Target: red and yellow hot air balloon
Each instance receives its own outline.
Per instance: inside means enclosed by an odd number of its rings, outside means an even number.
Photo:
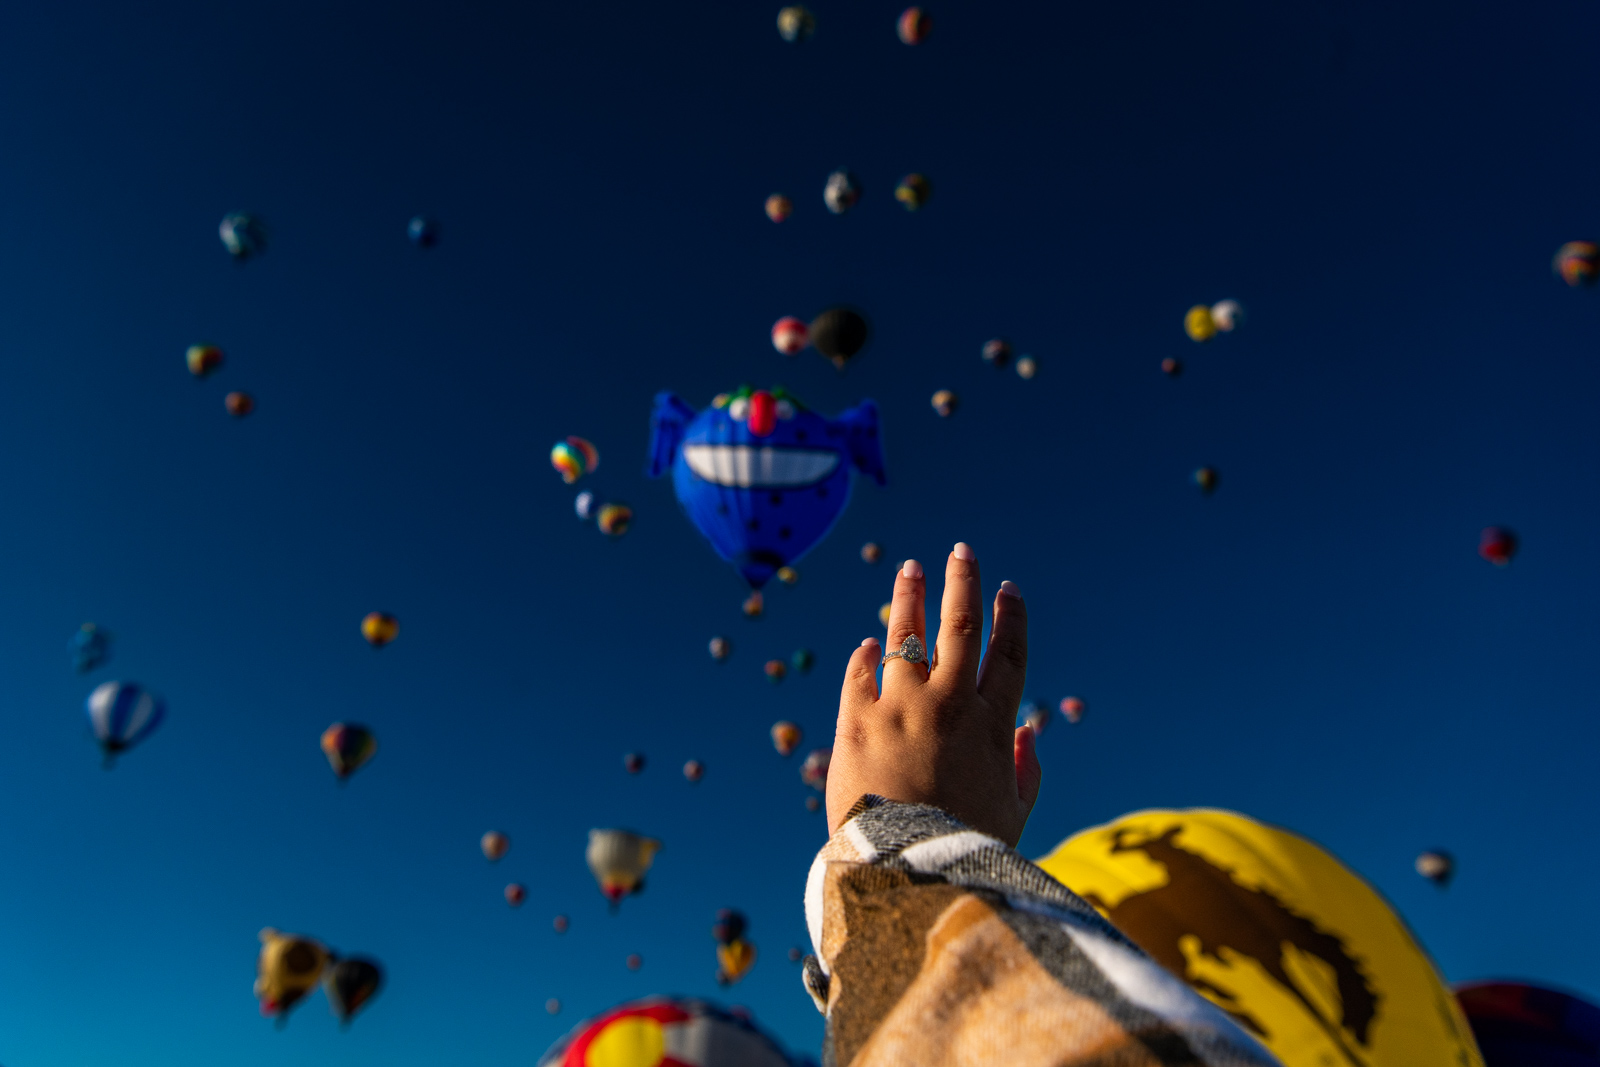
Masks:
[[[792,722],[784,720],[776,723],[771,727],[770,734],[774,747],[780,755],[786,757],[792,754],[802,740],[803,733],[800,727]]]
[[[224,360],[223,350],[214,345],[192,345],[186,351],[186,364],[191,374],[197,377],[204,378],[221,366]]]
[[[376,738],[368,728],[355,724],[335,723],[322,734],[320,745],[334,772],[342,782],[372,758],[378,749]]]
[[[364,617],[361,624],[361,631],[365,639],[375,648],[382,647],[393,641],[399,635],[399,620],[393,615],[384,612],[374,611]]]

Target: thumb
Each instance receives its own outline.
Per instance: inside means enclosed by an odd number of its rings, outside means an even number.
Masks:
[[[1023,822],[1027,820],[1039,794],[1042,778],[1042,770],[1036,750],[1036,735],[1031,727],[1026,726],[1016,729],[1014,736],[1014,755],[1019,803]]]

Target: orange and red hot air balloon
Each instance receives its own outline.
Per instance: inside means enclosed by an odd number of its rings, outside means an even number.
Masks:
[[[1504,567],[1510,564],[1518,549],[1518,538],[1514,532],[1504,527],[1492,526],[1486,528],[1481,532],[1478,552],[1481,557],[1497,566]]]
[[[391,642],[398,636],[399,628],[398,619],[389,613],[374,611],[364,617],[361,624],[361,630],[364,637],[374,648],[380,648]]]
[[[809,343],[809,328],[805,322],[792,316],[785,316],[777,321],[772,328],[771,337],[774,346],[782,355],[793,356],[802,351]]]

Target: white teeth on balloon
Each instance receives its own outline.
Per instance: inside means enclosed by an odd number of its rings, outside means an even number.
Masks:
[[[825,478],[835,470],[840,458],[837,452],[734,445],[693,444],[683,446],[684,459],[691,470],[702,479],[718,485],[744,488],[755,487],[786,487],[812,484]]]

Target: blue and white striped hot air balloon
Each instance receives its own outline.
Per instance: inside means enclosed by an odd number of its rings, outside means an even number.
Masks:
[[[105,755],[108,766],[117,754],[133,746],[154,731],[164,717],[165,703],[160,697],[137,684],[111,681],[99,685],[88,698],[87,709],[92,730]]]

